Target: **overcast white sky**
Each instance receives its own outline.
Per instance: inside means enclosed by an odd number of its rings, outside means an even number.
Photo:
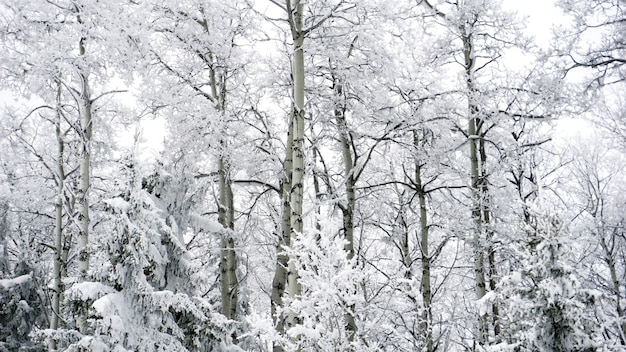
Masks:
[[[556,7],[553,0],[503,0],[502,4],[506,8],[516,10],[521,16],[527,16],[527,28],[530,33],[535,36],[538,45],[544,46],[548,44],[552,35],[551,29],[554,24],[563,22],[564,15],[562,11]]]

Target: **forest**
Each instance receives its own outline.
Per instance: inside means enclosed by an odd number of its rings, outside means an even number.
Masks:
[[[545,352],[626,351],[626,0],[559,0],[549,1],[465,0],[0,0],[0,352],[55,351],[200,351],[365,351],[478,352],[530,351]]]

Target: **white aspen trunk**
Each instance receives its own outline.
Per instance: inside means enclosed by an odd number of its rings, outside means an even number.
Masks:
[[[239,281],[237,275],[237,257],[234,234],[235,227],[235,215],[234,198],[232,188],[232,180],[230,176],[230,163],[225,155],[223,162],[225,178],[225,196],[224,203],[227,207],[227,215],[226,219],[229,230],[230,229],[227,241],[228,256],[227,263],[227,276],[229,284],[230,305],[229,310],[229,319],[237,320],[237,312],[239,293]],[[226,95],[227,91],[226,78],[227,72],[224,72],[221,77],[221,92],[220,97],[222,114],[225,114],[226,108]]]
[[[222,309],[222,314],[231,319],[237,319],[238,292],[237,263],[235,248],[235,242],[233,237],[234,225],[234,204],[231,183],[229,175],[229,168],[223,158],[218,161],[219,167],[219,189],[220,197],[219,222],[224,227],[225,231],[221,240],[220,263],[221,283]]]
[[[352,260],[355,254],[354,245],[354,212],[356,200],[354,186],[355,188],[354,164],[349,139],[348,129],[345,117],[345,108],[343,102],[343,84],[336,78],[334,78],[334,85],[337,102],[334,113],[339,133],[341,147],[344,164],[344,172],[346,191],[346,206],[342,208],[344,236],[346,240],[344,247],[348,259]],[[343,317],[346,321],[347,335],[349,341],[352,342],[357,333],[357,327],[354,315],[355,307],[354,303],[346,306],[347,310]]]
[[[315,227],[317,231],[316,238],[317,243],[319,243],[322,227],[320,222],[321,216],[321,209],[322,197],[320,183],[319,178],[319,173],[314,169],[312,173],[313,184],[316,200],[315,216],[316,215]],[[313,164],[315,169],[317,166],[317,158],[319,151],[317,147],[313,141],[312,154],[312,166]],[[311,129],[311,135],[314,135],[312,127]],[[317,274],[317,267],[314,267],[315,270]]]
[[[230,308],[231,304],[230,299],[230,285],[228,273],[228,264],[229,255],[228,240],[230,228],[228,220],[228,204],[227,206],[228,199],[226,187],[226,172],[223,159],[221,156],[218,161],[219,167],[218,175],[219,179],[219,188],[218,221],[222,226],[223,228],[220,241],[220,264],[219,262],[220,272],[221,305],[222,314],[229,318],[230,318]]]
[[[486,293],[486,287],[484,261],[484,233],[482,211],[482,204],[483,196],[480,186],[481,181],[480,168],[478,153],[478,142],[481,134],[480,125],[480,119],[478,116],[478,108],[475,101],[477,93],[473,81],[474,70],[473,41],[471,35],[468,35],[466,30],[463,26],[461,29],[464,48],[464,57],[466,73],[466,84],[468,91],[468,101],[469,125],[468,130],[470,150],[470,165],[472,200],[472,217],[474,232],[473,244],[474,250],[474,263],[475,285],[476,296],[478,300],[482,299]],[[486,314],[479,317],[478,334],[478,341],[481,346],[487,343],[489,329]]]
[[[271,302],[271,314],[278,333],[282,336],[285,332],[285,317],[278,314],[278,309],[284,305],[283,298],[287,283],[288,256],[284,249],[290,245],[291,226],[290,223],[291,212],[290,199],[291,186],[292,164],[293,135],[291,131],[291,127],[293,123],[293,112],[289,119],[288,126],[289,126],[287,139],[286,152],[286,156],[283,165],[283,175],[281,181],[281,196],[282,208],[281,223],[277,245],[277,258],[274,276],[272,283]],[[273,352],[283,352],[284,350],[280,344],[275,343],[273,346]]]
[[[305,100],[304,83],[305,79],[303,43],[304,43],[304,35],[302,28],[303,5],[299,0],[295,1],[293,7],[290,0],[286,2],[289,13],[293,44],[293,92],[294,112],[292,128],[293,138],[292,161],[292,177],[290,202],[291,210],[290,226],[291,230],[291,245],[303,231],[303,221],[302,216],[303,206],[304,152],[304,108]],[[289,296],[293,300],[299,299],[302,291],[297,268],[294,261],[290,261],[288,273]],[[295,327],[300,321],[298,312],[290,310],[287,322],[288,327]],[[299,337],[294,337],[294,341],[298,341]]]
[[[431,260],[429,252],[429,232],[426,193],[422,183],[421,174],[421,165],[416,158],[415,165],[415,181],[418,193],[418,197],[420,209],[420,240],[421,262],[422,275],[420,285],[422,297],[421,320],[419,325],[420,331],[425,341],[425,352],[434,352],[432,332],[432,301],[431,278],[430,272],[431,268]],[[419,137],[418,132],[414,130],[413,133],[414,141],[413,139],[415,149],[419,151]]]
[[[322,209],[321,206],[323,199],[321,191],[320,182],[320,176],[318,171],[316,170],[317,166],[317,159],[319,152],[319,150],[315,144],[315,141],[313,141],[312,152],[312,165],[314,165],[312,175],[312,177],[316,203],[315,204],[315,227],[316,231],[315,238],[316,244],[319,245],[322,237],[321,238],[322,225],[320,220],[322,215],[321,214]],[[317,276],[319,273],[319,269],[318,265],[313,265],[312,268]],[[313,129],[311,124],[311,135],[315,135]]]
[[[354,247],[354,232],[353,215],[356,201],[355,192],[354,166],[345,116],[345,112],[342,106],[335,107],[335,117],[339,134],[344,164],[344,173],[346,189],[346,206],[343,210],[343,224],[344,234],[346,241],[344,248],[347,254],[348,259],[353,259],[355,254]],[[337,99],[342,99],[343,93],[343,87],[341,83],[335,80],[335,93]]]
[[[489,196],[487,177],[488,173],[487,168],[487,156],[484,137],[479,140],[480,161],[481,173],[480,191],[482,199],[482,218],[485,225],[485,250],[487,254],[488,266],[489,289],[492,291],[496,291],[498,275],[495,260],[495,250],[493,244],[493,240],[494,232],[490,225],[491,221],[490,194]],[[499,307],[496,303],[492,303],[492,319],[494,337],[497,339],[500,333],[499,311]],[[500,341],[496,340],[497,344]]]
[[[485,271],[484,264],[484,248],[483,224],[481,208],[481,200],[482,196],[478,188],[478,185],[480,177],[478,171],[478,161],[476,153],[476,140],[471,138],[470,145],[471,179],[472,195],[473,199],[472,204],[472,215],[474,230],[473,247],[474,245],[474,262],[475,284],[476,295],[478,300],[482,299],[486,293]],[[479,317],[479,343],[482,345],[487,342],[488,330],[487,319],[486,314]],[[470,136],[475,136],[476,130],[475,121],[473,118],[470,122],[469,132]]]
[[[220,243],[220,283],[222,306],[221,305],[222,314],[231,319],[237,319],[238,293],[237,258],[235,249],[234,230],[234,202],[232,188],[232,182],[230,176],[230,166],[226,152],[226,142],[222,139],[219,144],[220,146],[220,156],[218,160],[218,175],[219,179],[218,184],[219,190],[218,221],[224,229]],[[211,92],[216,108],[222,117],[225,118],[226,100],[226,72],[219,76],[219,83],[214,69],[210,67]],[[222,126],[222,133],[225,134],[226,126]],[[204,27],[208,35],[208,28]]]
[[[603,236],[600,243],[604,253],[604,259],[608,267],[616,300],[616,312],[621,321],[620,325],[621,329],[620,341],[622,345],[626,345],[626,315],[622,303],[624,299],[621,293],[621,286],[617,272],[614,255],[615,255],[614,251],[607,243]],[[616,232],[612,235],[616,236],[617,230],[613,230]]]
[[[53,278],[52,297],[51,301],[52,315],[50,321],[50,329],[57,330],[59,326],[60,316],[60,303],[62,299],[63,285],[62,281],[63,267],[63,214],[65,174],[64,167],[64,143],[61,128],[61,96],[62,88],[60,81],[58,84],[56,107],[57,109],[55,123],[55,132],[57,140],[57,174],[55,178],[57,189],[57,194],[55,204],[55,230],[54,253]],[[50,343],[50,350],[57,350],[56,342],[53,338]]]
[[[7,242],[8,229],[7,218],[9,209],[9,205],[5,202],[1,202],[0,205],[0,249],[1,247],[0,256],[0,274],[9,273],[8,253]]]
[[[77,193],[78,211],[78,224],[79,230],[77,243],[78,255],[78,264],[79,276],[81,280],[86,280],[88,275],[90,251],[89,250],[89,232],[90,228],[89,205],[89,201],[91,157],[92,121],[92,104],[90,93],[88,78],[88,73],[84,72],[84,68],[80,68],[80,76],[82,85],[80,95],[80,134],[82,147],[81,150],[79,172],[79,185]],[[86,49],[85,44],[86,38],[81,38],[79,42],[79,55],[84,58]],[[79,23],[81,21],[79,16]]]
[[[219,143],[221,148],[218,162],[219,188],[218,221],[225,230],[220,241],[220,260],[219,264],[220,274],[221,312],[230,319],[237,319],[238,298],[239,294],[237,272],[237,255],[235,250],[234,229],[234,199],[232,189],[232,181],[230,177],[230,168],[228,155],[225,154],[226,141],[222,139]],[[220,75],[216,73],[213,53],[208,53],[208,60],[212,62],[209,66],[210,85],[212,102],[215,103],[215,107],[223,118],[225,117],[227,88],[226,87],[226,71]],[[201,24],[207,36],[211,35],[206,18]],[[224,124],[221,131],[224,135],[227,128]]]
[[[229,284],[230,296],[229,318],[235,320],[238,318],[237,313],[239,293],[239,281],[237,275],[237,256],[235,247],[234,230],[234,202],[230,178],[228,176],[227,189],[228,221],[231,227],[231,237],[230,235],[227,242],[228,252],[228,265],[227,272]]]

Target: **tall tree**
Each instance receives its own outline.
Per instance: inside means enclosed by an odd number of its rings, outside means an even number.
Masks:
[[[232,175],[236,160],[231,136],[237,133],[236,126],[240,109],[235,101],[237,94],[245,94],[242,88],[245,54],[240,44],[250,23],[247,17],[247,5],[242,2],[215,3],[210,7],[190,2],[181,8],[177,3],[165,3],[158,7],[155,15],[157,19],[152,27],[157,39],[150,49],[160,67],[160,71],[168,74],[171,87],[182,87],[182,94],[189,94],[190,100],[185,99],[166,108],[163,113],[180,110],[189,112],[182,120],[193,119],[197,125],[197,129],[190,129],[181,121],[172,121],[171,127],[188,131],[190,138],[187,142],[192,143],[194,138],[216,138],[218,143],[208,142],[202,151],[208,165],[197,170],[199,178],[205,178],[211,174],[205,171],[212,168],[211,163],[215,162],[217,191],[216,204],[219,222],[224,229],[220,232],[220,258],[219,265],[222,314],[231,319],[237,319],[239,300],[238,258],[236,249],[235,210]],[[160,92],[153,92],[149,98],[157,105],[163,97]],[[187,147],[181,143],[174,143],[176,148]]]
[[[285,6],[292,37],[293,54],[292,58],[293,76],[293,116],[291,120],[291,131],[293,142],[292,149],[286,152],[291,153],[292,167],[291,175],[290,204],[291,211],[290,226],[290,240],[292,244],[303,232],[304,228],[303,217],[305,158],[304,143],[305,137],[304,133],[305,101],[305,87],[304,46],[305,32],[303,28],[304,5],[301,1],[297,0],[292,4],[291,0],[286,0]],[[302,292],[301,285],[298,281],[298,268],[294,260],[289,262],[288,279],[290,299],[298,300]],[[299,322],[298,313],[292,310],[289,314],[287,322],[289,328],[295,327]]]
[[[471,207],[474,284],[476,296],[479,301],[497,288],[498,272],[498,257],[494,243],[499,233],[497,224],[502,215],[494,211],[500,200],[498,194],[503,188],[494,191],[491,186],[501,184],[503,179],[502,168],[500,163],[512,143],[508,137],[511,125],[520,120],[547,120],[551,115],[557,99],[550,79],[542,81],[537,73],[544,72],[539,63],[533,63],[530,68],[516,69],[505,64],[504,59],[515,49],[526,50],[532,54],[532,43],[524,36],[521,25],[514,14],[505,12],[498,3],[489,1],[465,1],[452,4],[434,5],[425,1],[426,6],[453,34],[449,39],[459,44],[454,56],[454,62],[458,63],[463,77],[462,92],[466,105],[462,114],[467,118],[456,123],[456,128],[465,135],[469,149],[469,184],[471,191]],[[499,306],[493,301],[489,310],[481,310],[475,339],[479,345],[487,345],[500,339]],[[496,65],[506,65],[509,72],[503,75]]]
[[[82,280],[86,280],[89,268],[89,258],[90,254],[89,243],[90,220],[89,213],[89,196],[91,185],[91,161],[93,128],[92,109],[93,100],[89,80],[90,73],[85,65],[78,66],[79,86],[70,90],[77,102],[78,106],[78,112],[80,117],[79,134],[82,146],[80,153],[79,183],[77,191],[78,215],[78,225],[79,229],[77,241],[78,259],[78,266],[79,274]],[[78,39],[78,60],[82,62],[87,54],[87,37],[83,36]],[[81,13],[82,9],[79,5],[73,4],[77,23],[82,26],[85,24]]]
[[[66,258],[64,258],[63,251],[65,241],[63,227],[64,229],[64,221],[65,189],[66,174],[64,165],[65,143],[62,128],[62,113],[61,101],[62,87],[59,81],[58,86],[55,117],[55,133],[57,141],[57,172],[55,176],[55,181],[57,188],[57,193],[55,203],[54,270],[53,276],[52,301],[52,313],[50,319],[50,329],[55,330],[59,328],[59,322],[61,317],[60,304],[62,299],[64,269]],[[51,349],[56,350],[56,344],[53,339]]]
[[[569,185],[571,202],[578,205],[579,211],[576,215],[579,225],[577,226],[583,240],[590,244],[589,248],[597,248],[587,254],[590,267],[599,269],[591,269],[587,281],[608,297],[606,316],[598,317],[606,324],[605,333],[615,349],[622,348],[626,343],[626,311],[623,293],[625,289],[624,279],[626,259],[624,255],[626,220],[626,215],[623,211],[625,205],[623,199],[614,196],[623,193],[623,159],[618,151],[601,149],[597,147],[588,147],[584,151],[574,148],[576,156],[570,166],[573,184]]]
[[[290,238],[289,243],[292,248],[297,238],[303,234],[304,228],[303,213],[305,193],[304,191],[305,175],[305,56],[306,47],[305,39],[331,18],[335,17],[350,7],[346,2],[340,1],[330,4],[325,3],[305,4],[300,1],[292,1],[288,0],[284,3],[272,2],[284,12],[288,26],[288,32],[291,37],[291,68],[292,86],[291,93],[292,111],[288,128],[288,143],[291,147],[286,150],[285,165],[291,164],[290,170],[286,170],[290,176],[289,197],[289,208],[290,212],[289,227]],[[302,287],[298,277],[298,266],[297,261],[294,257],[288,264],[287,278],[288,292],[291,300],[299,300],[302,293]],[[290,328],[296,327],[299,323],[298,313],[294,306],[288,313],[286,325]],[[280,285],[280,281],[275,278],[274,283]],[[304,27],[304,22],[310,23],[308,27]],[[280,274],[283,269],[277,270],[276,274]]]

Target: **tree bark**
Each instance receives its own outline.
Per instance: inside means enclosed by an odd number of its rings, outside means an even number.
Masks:
[[[615,262],[614,257],[614,250],[609,247],[604,237],[602,236],[600,244],[604,252],[605,261],[609,269],[611,279],[616,300],[616,312],[621,321],[620,325],[621,329],[620,341],[622,345],[626,345],[626,321],[624,321],[626,317],[625,311],[622,305],[623,298],[621,294],[620,283],[618,276]],[[604,236],[604,232],[600,235]],[[616,239],[612,239],[615,241]]]
[[[56,101],[55,132],[57,140],[57,174],[55,178],[57,188],[57,192],[55,204],[55,230],[54,253],[52,300],[52,315],[50,321],[50,329],[55,330],[59,329],[60,315],[60,303],[62,299],[63,285],[62,281],[63,277],[63,216],[64,192],[65,175],[64,164],[64,143],[61,128],[61,104],[62,84],[58,82]],[[50,346],[50,350],[57,350],[57,345],[55,340],[51,339]]]
[[[320,220],[321,218],[321,210],[322,196],[320,184],[320,179],[319,172],[316,170],[317,166],[317,158],[319,151],[315,145],[315,142],[313,142],[314,145],[312,149],[312,163],[315,168],[312,173],[313,184],[316,200],[315,214],[316,216],[315,223],[315,227],[317,232],[316,237],[316,242],[319,243],[322,227]],[[317,274],[317,268],[315,268],[316,272]],[[312,128],[311,133],[313,134]]]
[[[293,117],[293,112],[288,121],[289,128],[287,137],[286,156],[283,165],[283,173],[281,181],[281,202],[282,208],[281,223],[277,245],[277,258],[274,276],[272,283],[271,302],[271,314],[278,333],[283,337],[285,332],[285,317],[278,314],[278,309],[284,305],[283,298],[287,283],[288,256],[285,249],[290,246],[291,225],[290,224],[291,210],[290,201],[292,166],[292,160],[293,136],[291,129]],[[273,351],[278,352],[284,351],[283,347],[278,343],[274,343],[273,347]]]
[[[292,8],[291,1],[287,0],[287,8],[289,12],[293,43],[293,93],[294,111],[292,128],[293,138],[292,158],[293,162],[292,169],[291,195],[290,199],[291,213],[290,223],[291,231],[290,235],[292,246],[296,239],[303,231],[303,223],[302,214],[303,206],[304,152],[304,119],[305,113],[304,106],[305,102],[304,81],[304,54],[303,50],[304,34],[302,27],[303,4],[299,0],[295,1]],[[288,275],[289,295],[292,300],[300,299],[302,289],[299,280],[298,270],[295,261],[290,261]],[[292,309],[289,313],[287,323],[288,327],[293,327],[300,323],[299,313]],[[295,337],[296,342],[299,337]]]
[[[219,188],[218,221],[224,229],[220,241],[220,285],[222,305],[221,308],[223,315],[230,319],[237,320],[238,295],[237,258],[235,247],[234,230],[234,202],[232,188],[232,181],[230,175],[230,166],[229,157],[226,151],[227,143],[222,136],[219,143],[220,146],[218,164],[218,184]],[[227,128],[225,119],[227,90],[226,83],[226,71],[218,76],[212,66],[210,69],[211,95],[215,103],[215,107],[222,119],[222,131],[221,135],[224,136]],[[208,29],[206,29],[208,35]]]
[[[485,225],[485,250],[487,254],[488,264],[488,269],[489,287],[490,291],[496,291],[498,276],[496,265],[495,251],[493,243],[494,230],[488,225],[491,223],[491,216],[490,197],[488,187],[487,155],[484,138],[480,138],[479,142],[480,160],[481,167],[480,192],[482,200],[482,218]],[[499,310],[498,305],[494,302],[492,305],[492,319],[494,337],[498,338],[500,333]]]
[[[334,81],[335,97],[337,100],[334,113],[338,129],[344,165],[344,176],[346,191],[346,205],[342,208],[344,237],[346,241],[344,248],[348,260],[352,260],[355,254],[354,245],[354,212],[356,200],[355,193],[355,189],[354,162],[352,156],[352,150],[350,144],[350,138],[345,116],[345,106],[343,100],[343,84],[339,79],[334,77]],[[349,304],[344,315],[346,321],[347,337],[350,342],[354,341],[357,331],[356,321],[354,316],[355,304]]]
[[[79,98],[80,100],[80,129],[81,147],[79,173],[79,185],[77,193],[78,213],[78,224],[79,230],[77,242],[78,256],[78,264],[79,276],[81,280],[86,280],[88,275],[90,254],[89,245],[90,218],[89,215],[89,191],[91,186],[90,182],[92,126],[92,104],[88,79],[88,74],[82,66],[80,69],[81,89]],[[79,55],[84,58],[86,51],[86,38],[82,37],[79,42]],[[82,22],[78,16],[80,24]]]
[[[431,278],[430,272],[431,264],[431,258],[429,252],[429,232],[426,194],[421,177],[422,166],[416,158],[415,163],[415,180],[418,196],[420,211],[420,240],[421,262],[422,275],[420,285],[422,297],[422,302],[421,313],[421,318],[419,326],[420,331],[425,341],[425,352],[433,352],[432,321],[432,301]],[[415,149],[419,151],[419,138],[418,131],[413,130],[413,141]]]
[[[481,120],[478,114],[479,110],[475,98],[477,92],[473,80],[475,60],[473,53],[473,42],[471,34],[468,34],[465,27],[461,27],[462,38],[464,49],[464,59],[468,100],[469,125],[468,130],[470,150],[470,170],[471,176],[472,210],[471,214],[472,218],[474,236],[473,238],[474,258],[475,290],[478,301],[486,295],[486,286],[484,262],[484,222],[482,210],[483,195],[480,188],[481,180],[478,145],[481,134]],[[486,314],[479,317],[478,328],[478,341],[481,346],[487,343],[489,328]]]
[[[231,319],[236,319],[237,315],[238,294],[237,289],[238,280],[237,277],[237,264],[234,240],[233,236],[234,226],[234,206],[229,167],[223,156],[218,159],[219,189],[219,215],[218,219],[224,230],[220,243],[220,281],[222,304],[222,314]]]

